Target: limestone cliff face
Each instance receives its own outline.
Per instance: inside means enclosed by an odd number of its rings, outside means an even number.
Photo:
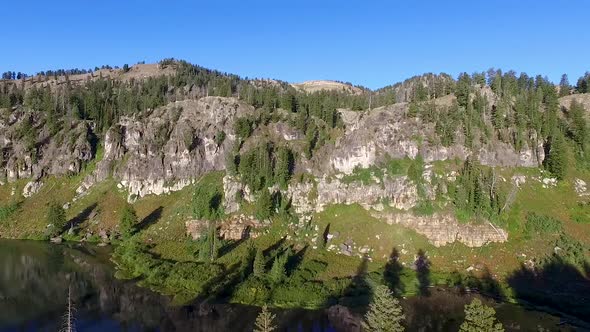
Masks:
[[[364,113],[350,121],[344,136],[336,142],[335,146],[326,148],[330,158],[325,158],[321,169],[349,174],[357,167],[366,168],[387,158],[414,158],[420,154],[426,162],[441,160],[457,159],[464,160],[470,155],[478,159],[481,164],[492,166],[512,166],[537,167],[544,160],[544,151],[541,141],[538,146],[524,148],[519,152],[508,144],[497,141],[471,150],[464,146],[464,138],[461,132],[456,133],[457,140],[455,144],[448,147],[441,145],[437,140],[433,124],[424,123],[417,118],[408,118],[404,115],[407,111],[408,104],[401,103],[377,109]],[[344,114],[345,121],[352,117]]]
[[[95,151],[96,137],[92,130],[92,123],[85,121],[65,121],[60,124],[62,129],[53,133],[45,115],[18,108],[11,111],[0,112],[0,153],[0,179],[5,179],[10,182],[26,178],[31,178],[35,180],[48,175],[70,175],[79,173],[84,165],[94,158]]]
[[[127,189],[131,196],[142,197],[149,194],[161,194],[181,189],[190,184],[203,174],[210,171],[224,170],[226,153],[234,144],[233,124],[235,119],[253,111],[252,107],[241,103],[232,98],[206,97],[195,101],[191,100],[176,102],[149,112],[137,118],[125,118],[109,130],[105,137],[105,149],[104,158],[99,162],[96,172],[85,181],[84,187],[88,187],[94,182],[103,180],[111,174]]]

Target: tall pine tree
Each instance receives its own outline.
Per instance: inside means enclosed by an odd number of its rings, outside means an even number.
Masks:
[[[405,318],[400,303],[392,294],[388,287],[383,285],[379,285],[374,288],[372,301],[362,323],[364,330],[368,332],[398,332],[406,330],[401,323]]]
[[[485,306],[478,298],[474,298],[471,304],[465,305],[465,320],[460,328],[460,332],[503,332],[504,329],[501,323],[496,323],[495,311],[492,307]]]
[[[277,326],[274,326],[273,321],[276,317],[276,315],[271,313],[268,309],[266,304],[264,305],[261,311],[257,317],[255,323],[255,327],[254,332],[270,332],[275,330]]]

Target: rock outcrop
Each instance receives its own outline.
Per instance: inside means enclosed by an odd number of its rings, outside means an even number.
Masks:
[[[544,151],[541,141],[538,146],[526,147],[518,151],[508,144],[496,141],[470,150],[463,145],[464,139],[461,132],[456,133],[457,139],[454,145],[446,147],[437,142],[434,125],[430,123],[423,123],[419,118],[409,118],[405,116],[408,106],[405,102],[394,105],[383,107],[364,113],[353,123],[347,127],[345,135],[339,139],[333,147],[328,147],[320,154],[322,159],[325,159],[317,173],[340,172],[347,174],[352,173],[355,167],[366,168],[389,158],[414,158],[419,155],[427,162],[456,159],[464,160],[471,155],[476,157],[482,165],[510,167],[518,166],[529,167],[538,167],[544,158]]]
[[[56,133],[52,132],[51,128],[45,115],[38,112],[27,111],[21,108],[17,108],[8,113],[0,111],[0,150],[2,154],[0,158],[0,178],[6,178],[10,182],[25,178],[32,178],[36,180],[48,175],[71,175],[79,173],[84,164],[94,159],[96,138],[92,130],[92,123],[85,121],[74,121],[62,124],[63,128]]]
[[[435,214],[431,216],[417,216],[405,213],[382,213],[376,212],[372,215],[383,220],[390,224],[398,224],[414,230],[418,233],[424,235],[435,246],[442,246],[457,241],[462,243],[469,247],[479,247],[492,242],[505,242],[509,239],[507,232],[499,228],[488,222],[476,224],[460,224],[453,216],[444,214]]]
[[[234,215],[222,221],[217,222],[217,228],[219,237],[226,240],[241,240],[250,238],[254,238],[258,235],[257,230],[263,226],[263,223],[252,217],[243,215]],[[204,234],[206,233],[209,225],[209,222],[205,220],[190,220],[185,222],[186,230],[187,235],[195,240],[200,238]]]
[[[206,97],[195,101],[191,100],[172,103],[164,107],[160,107],[137,118],[124,118],[116,125],[110,128],[105,137],[105,152],[103,160],[99,162],[95,173],[85,180],[80,189],[81,192],[112,174],[129,193],[131,198],[153,194],[157,195],[179,190],[192,183],[205,172],[224,170],[226,153],[234,144],[233,124],[234,120],[253,111],[252,107],[239,102],[235,98]]]

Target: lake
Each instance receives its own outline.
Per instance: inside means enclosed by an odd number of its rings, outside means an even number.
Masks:
[[[110,248],[71,243],[58,245],[35,241],[0,240],[0,331],[58,331],[63,323],[69,299],[73,303],[76,331],[251,331],[259,308],[248,306],[228,304],[195,303],[182,306],[172,304],[170,298],[138,286],[132,281],[117,280],[114,276],[114,266],[109,262]],[[470,301],[471,297],[434,288],[430,296],[409,298],[402,301],[410,331],[456,331],[462,320],[463,306]],[[512,304],[494,304],[498,314],[507,331],[536,331],[541,328],[553,331],[580,331],[566,324],[558,317]],[[342,331],[342,319],[328,314],[328,310],[294,310],[274,310],[280,323],[280,331]]]

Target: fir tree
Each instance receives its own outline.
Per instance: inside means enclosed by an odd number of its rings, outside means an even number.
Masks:
[[[276,315],[271,313],[268,309],[266,304],[265,306],[264,304],[261,311],[257,317],[255,323],[255,327],[254,332],[270,332],[275,330],[277,328],[273,325],[273,321],[276,317]]]
[[[484,305],[478,298],[474,298],[471,304],[465,305],[465,320],[460,328],[460,332],[503,332],[504,329],[501,323],[496,323],[495,310],[492,308]]]
[[[569,126],[569,131],[573,139],[577,144],[581,151],[584,152],[588,133],[587,125],[585,117],[584,110],[583,106],[574,100],[570,103],[569,116],[571,122]]]
[[[379,285],[374,288],[372,301],[362,323],[364,330],[370,332],[393,332],[404,331],[405,329],[402,324],[402,321],[406,318],[402,311],[402,308],[398,300],[394,298],[391,292],[387,286]]]
[[[266,220],[270,218],[272,214],[272,198],[269,192],[265,187],[261,191],[259,196],[256,202],[256,209],[255,213],[257,218],[260,220]]]
[[[555,132],[550,141],[550,147],[549,154],[546,159],[546,166],[548,170],[560,180],[564,179],[567,173],[567,160],[566,151],[565,140],[563,136],[559,130],[555,130]]]
[[[285,267],[287,258],[286,255],[281,255],[283,256],[276,257],[271,268],[270,273],[270,277],[274,283],[279,283],[285,279],[286,275]]]
[[[560,97],[566,96],[569,95],[571,87],[569,82],[567,74],[563,74],[560,81],[559,86],[559,93]]]
[[[47,224],[52,226],[48,229],[50,237],[54,237],[58,236],[63,230],[66,224],[66,218],[65,211],[61,205],[55,201],[52,201],[49,205],[47,215]]]
[[[261,250],[257,249],[254,260],[253,267],[253,273],[255,277],[261,277],[264,275],[265,271],[265,263],[263,254]]]
[[[126,204],[120,219],[119,225],[119,229],[120,233],[123,238],[128,238],[134,233],[137,220],[136,212],[131,204]]]

